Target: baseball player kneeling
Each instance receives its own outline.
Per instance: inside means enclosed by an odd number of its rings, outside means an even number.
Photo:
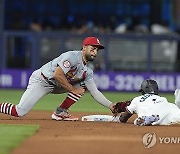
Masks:
[[[130,101],[116,103],[115,107],[114,112],[122,114],[119,117],[120,122],[126,123],[128,120],[132,115],[136,113],[139,116],[134,120],[134,124],[138,126],[159,125],[169,125],[177,123],[180,123],[180,89],[176,89],[174,95],[175,93],[175,104],[171,103],[169,103],[165,97],[162,97],[158,95],[159,91],[157,82],[155,80],[147,79],[142,82],[141,86],[140,91],[143,95],[136,97]]]
[[[68,109],[81,98],[84,94],[87,89],[96,101],[103,105],[111,110],[114,108],[114,104],[105,97],[97,88],[95,82],[93,78],[93,71],[89,65],[87,64],[95,59],[100,49],[104,49],[104,46],[100,44],[99,38],[93,37],[88,37],[83,40],[82,49],[77,51],[70,51],[63,53],[56,58],[51,61],[47,63],[37,70],[34,71],[31,76],[26,90],[21,97],[20,102],[16,105],[6,102],[0,103],[0,113],[8,114],[12,116],[19,117],[26,115],[39,100],[44,96],[50,93],[57,94],[68,93],[64,101],[59,105],[55,111],[51,116],[53,120],[62,120],[71,121],[78,120],[78,117],[73,116],[68,113]]]

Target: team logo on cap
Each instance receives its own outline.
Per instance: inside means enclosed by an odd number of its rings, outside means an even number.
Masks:
[[[100,43],[99,39],[98,38],[97,41],[99,45]]]
[[[66,59],[63,63],[63,65],[65,68],[69,68],[71,65],[71,63],[67,60]]]

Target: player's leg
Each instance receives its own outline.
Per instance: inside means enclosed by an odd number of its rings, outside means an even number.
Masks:
[[[174,118],[174,123],[179,124],[180,124],[180,109],[178,112],[177,111],[175,115],[176,115]]]
[[[22,96],[20,101],[18,105],[16,107],[17,112],[19,116],[20,117],[21,117],[27,114],[32,108],[42,97],[50,92],[46,87],[44,87],[40,84],[36,84],[34,85],[33,86],[33,87],[27,89]]]
[[[68,113],[68,109],[81,98],[81,95],[76,94],[69,92],[67,96],[63,102],[59,107],[58,106],[56,110],[52,115],[52,119],[57,120],[61,120],[74,121],[78,120],[78,117],[73,116]]]
[[[17,117],[18,117],[18,114],[16,110],[16,105],[13,104],[8,102],[2,102],[4,103],[0,103],[0,113],[2,113]]]
[[[0,112],[6,114],[8,114],[12,116],[19,117],[23,116],[29,112],[34,105],[41,97],[50,92],[50,88],[46,87],[44,87],[44,84],[48,84],[40,78],[35,75],[37,74],[36,72],[30,77],[29,82],[29,84],[26,90],[22,96],[20,101],[18,105],[15,105],[11,103],[1,103],[0,106]]]
[[[28,89],[24,92],[18,105],[15,105],[11,103],[5,102],[6,103],[1,103],[0,106],[0,113],[8,114],[12,116],[19,117],[21,117],[28,113],[32,108],[37,101],[43,96],[47,93],[46,92],[41,90],[42,89],[36,86],[34,88],[30,89]]]
[[[55,120],[59,120],[74,121],[78,120],[78,117],[73,116],[68,113],[68,109],[79,100],[82,96],[78,94],[75,94],[71,92],[69,92],[67,96],[63,102],[59,105],[59,108],[58,106],[56,110],[52,115],[52,119]],[[81,86],[85,88],[85,84],[79,84],[75,85],[75,87]]]
[[[168,125],[175,124],[180,124],[180,107],[179,109],[176,105],[172,104],[172,107],[170,111],[171,111],[170,114],[169,113],[167,120],[168,118],[169,122]]]
[[[176,89],[174,93],[175,97],[175,103],[180,109],[180,89]]]

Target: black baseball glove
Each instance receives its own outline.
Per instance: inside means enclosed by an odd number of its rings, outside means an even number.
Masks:
[[[126,107],[131,104],[131,100],[129,100],[125,101],[117,102],[114,106],[114,108],[112,112],[113,114],[117,114],[123,112],[127,111],[126,110]]]

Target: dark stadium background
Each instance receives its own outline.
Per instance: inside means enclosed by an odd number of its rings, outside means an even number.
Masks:
[[[111,90],[134,91],[140,82],[139,80],[149,77],[157,79],[160,83],[162,91],[172,91],[179,86],[180,76],[179,77],[180,65],[179,42],[180,16],[179,12],[180,8],[180,2],[176,0],[89,0],[5,0],[0,0],[0,45],[1,49],[0,56],[0,87],[5,88],[16,88],[16,86],[11,86],[11,83],[7,76],[10,72],[13,82],[19,85],[22,81],[15,81],[21,77],[15,77],[11,74],[11,70],[17,72],[21,71],[20,76],[25,76],[27,77],[23,80],[25,86],[29,75],[29,72],[23,75],[22,71],[28,70],[30,73],[52,59],[56,57],[63,52],[70,50],[77,50],[81,49],[83,39],[88,36],[97,36],[106,47],[104,51],[99,53],[98,57],[92,65],[97,73],[97,78],[108,83],[106,88],[103,83],[98,87],[103,90]],[[122,80],[120,76],[125,72],[123,77],[125,87],[122,88],[110,87]],[[128,90],[128,84],[134,84]],[[134,83],[130,80],[138,78]],[[113,77],[111,72],[116,73]],[[119,83],[120,87],[123,84]],[[25,87],[20,85],[20,88]]]

